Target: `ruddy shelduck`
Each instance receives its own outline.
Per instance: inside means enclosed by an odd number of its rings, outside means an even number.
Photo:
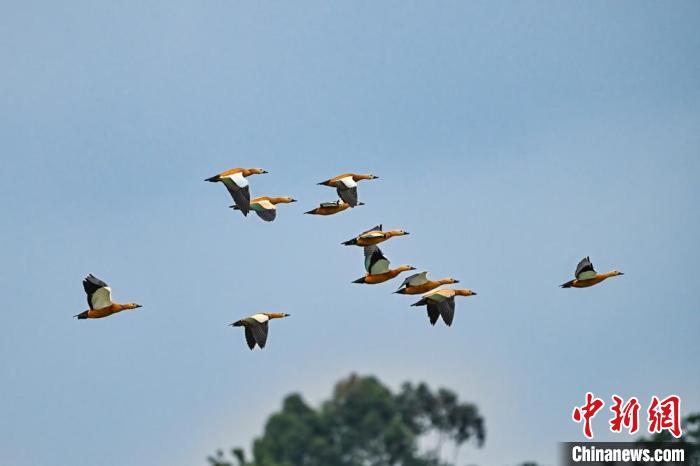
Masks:
[[[307,214],[327,216],[336,214],[345,210],[351,206],[347,203],[339,200],[340,201],[320,203],[319,207],[303,213]],[[360,202],[356,205],[360,206],[364,205],[364,203]]]
[[[83,281],[83,287],[87,295],[89,309],[75,316],[79,319],[84,319],[103,318],[122,311],[135,309],[143,307],[136,303],[131,303],[121,304],[113,302],[111,296],[111,288],[103,281],[90,274]]]
[[[257,345],[262,349],[265,347],[268,335],[268,322],[273,319],[288,317],[291,314],[281,313],[275,313],[266,312],[262,313],[259,313],[237,321],[229,325],[236,327],[245,327],[245,337],[248,347],[252,350]]]
[[[352,282],[354,283],[369,284],[377,284],[382,283],[394,278],[404,271],[416,270],[411,265],[403,265],[394,269],[390,269],[390,261],[386,258],[378,247],[374,246],[365,247],[365,263],[366,275],[363,277]]]
[[[336,188],[338,196],[352,207],[358,206],[357,182],[364,180],[370,180],[377,179],[377,176],[370,174],[361,174],[345,173],[319,183],[319,185],[327,186]]]
[[[454,317],[455,303],[455,296],[473,296],[478,294],[469,289],[439,289],[441,290],[432,291],[425,294],[422,299],[411,306],[427,306],[427,314],[432,325],[434,326],[440,316],[447,326],[451,326]]]
[[[595,270],[591,262],[589,257],[584,257],[578,264],[575,271],[575,279],[560,285],[563,288],[583,288],[595,285],[607,279],[607,278],[624,275],[622,272],[615,270],[602,274],[598,274]]]
[[[246,216],[250,209],[250,198],[249,183],[246,178],[252,175],[269,173],[265,170],[260,168],[235,168],[221,173],[205,180],[211,182],[222,182],[229,192],[239,210]]]
[[[360,234],[356,237],[340,244],[347,245],[353,245],[365,247],[368,246],[376,245],[389,239],[395,236],[399,236],[408,235],[409,233],[403,230],[396,230],[382,231],[382,225],[380,224]]]
[[[289,197],[272,197],[264,196],[255,198],[250,201],[250,210],[252,210],[262,219],[267,222],[275,221],[277,209],[275,205],[282,203],[290,203],[297,202],[296,199]],[[236,205],[231,206],[231,208],[235,210],[240,210],[240,208]]]
[[[451,278],[445,278],[437,280],[428,280],[427,276],[428,272],[427,271],[419,273],[407,277],[395,293],[410,295],[422,294],[444,285],[460,283],[458,280]]]

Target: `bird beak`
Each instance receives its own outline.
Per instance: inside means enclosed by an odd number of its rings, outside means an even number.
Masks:
[[[456,283],[460,283],[460,281],[458,280],[454,280],[455,285]]]
[[[476,292],[472,292],[473,297],[474,296],[478,294]]]
[[[142,308],[143,306],[139,304],[138,305],[137,303],[136,308]]]
[[[410,233],[406,231],[404,231],[404,235],[409,235]]]
[[[297,202],[297,200],[295,199],[291,199],[290,203],[291,202]]]
[[[291,314],[285,314],[285,317],[287,317],[291,316]]]
[[[262,172],[262,174],[268,174],[269,172],[263,169]]]
[[[620,272],[619,275],[624,275],[624,273]]]

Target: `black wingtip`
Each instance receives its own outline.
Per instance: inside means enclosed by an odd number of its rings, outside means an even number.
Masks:
[[[353,281],[352,283],[361,284],[365,283],[365,277],[363,277]]]

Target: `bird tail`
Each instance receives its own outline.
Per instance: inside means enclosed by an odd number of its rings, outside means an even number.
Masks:
[[[357,240],[358,239],[354,238],[353,239],[346,241],[340,244],[347,245],[355,245],[357,244]]]
[[[570,281],[565,283],[559,286],[562,288],[571,288],[573,286],[574,280],[572,280]]]
[[[365,277],[362,277],[358,279],[353,281],[352,283],[356,283],[361,284],[365,283]]]
[[[215,175],[215,176],[205,179],[204,181],[212,182],[216,182],[220,181],[219,176],[220,175]]]
[[[396,294],[406,294],[405,288],[402,288],[398,290],[392,293]]]
[[[87,319],[88,317],[88,312],[90,311],[85,311],[79,314],[74,316],[75,317],[79,319]]]
[[[311,210],[303,213],[306,214],[315,214],[315,209]]]
[[[330,181],[330,179],[317,183],[317,185],[329,185]]]

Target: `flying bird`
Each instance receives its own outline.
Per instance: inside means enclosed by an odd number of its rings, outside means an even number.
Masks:
[[[415,267],[408,265],[403,265],[394,269],[390,269],[390,261],[385,257],[380,249],[376,246],[370,246],[365,248],[365,263],[366,275],[363,277],[354,281],[353,283],[370,284],[379,284],[394,278],[404,271],[415,270]]]
[[[335,214],[343,211],[350,207],[350,204],[349,204],[340,200],[335,202],[329,202],[321,203],[320,206],[304,213],[306,214],[319,215],[326,216]],[[365,204],[364,203],[360,202],[356,205],[360,206]]]
[[[252,168],[248,169],[242,168],[235,168],[221,173],[205,180],[211,182],[222,182],[229,192],[240,211],[246,216],[250,209],[250,198],[249,183],[246,178],[252,175],[269,173],[265,170],[260,168]]]
[[[427,276],[428,272],[426,271],[420,273],[414,274],[406,278],[399,288],[395,293],[410,295],[422,294],[437,288],[442,285],[453,284],[459,283],[458,280],[451,278],[445,278],[437,280],[428,280]]]
[[[593,286],[603,281],[608,278],[621,275],[625,275],[621,272],[616,270],[601,274],[598,274],[595,270],[591,262],[589,257],[584,257],[578,264],[575,271],[575,279],[560,285],[563,288],[581,288]]]
[[[288,317],[291,314],[281,313],[258,313],[235,322],[229,325],[236,327],[244,327],[245,331],[245,337],[248,347],[252,350],[257,345],[262,349],[265,347],[268,335],[268,324],[270,320],[280,318]]]
[[[422,299],[411,306],[427,306],[427,313],[431,324],[435,325],[440,315],[447,326],[451,326],[454,317],[455,303],[455,296],[472,296],[477,294],[470,289],[439,289],[441,290],[432,291],[425,294]]]
[[[352,207],[358,206],[357,182],[364,180],[370,180],[377,179],[377,176],[370,174],[361,174],[345,173],[319,183],[317,184],[320,185],[336,188],[338,196]]]
[[[136,303],[131,303],[121,304],[113,302],[111,296],[111,288],[103,281],[90,274],[83,281],[83,287],[87,295],[89,309],[75,316],[79,319],[98,318],[103,318],[122,311],[140,308],[142,306]]]
[[[395,236],[399,236],[408,235],[409,233],[403,230],[396,230],[382,231],[382,225],[380,224],[368,230],[349,240],[342,243],[344,245],[351,245],[362,246],[362,247],[375,245],[387,240]]]
[[[255,198],[250,201],[250,210],[255,211],[258,216],[265,221],[268,222],[275,220],[277,211],[276,204],[297,202],[296,200],[290,197],[272,197],[264,196]],[[235,210],[241,210],[239,206],[233,205],[231,208]]]

